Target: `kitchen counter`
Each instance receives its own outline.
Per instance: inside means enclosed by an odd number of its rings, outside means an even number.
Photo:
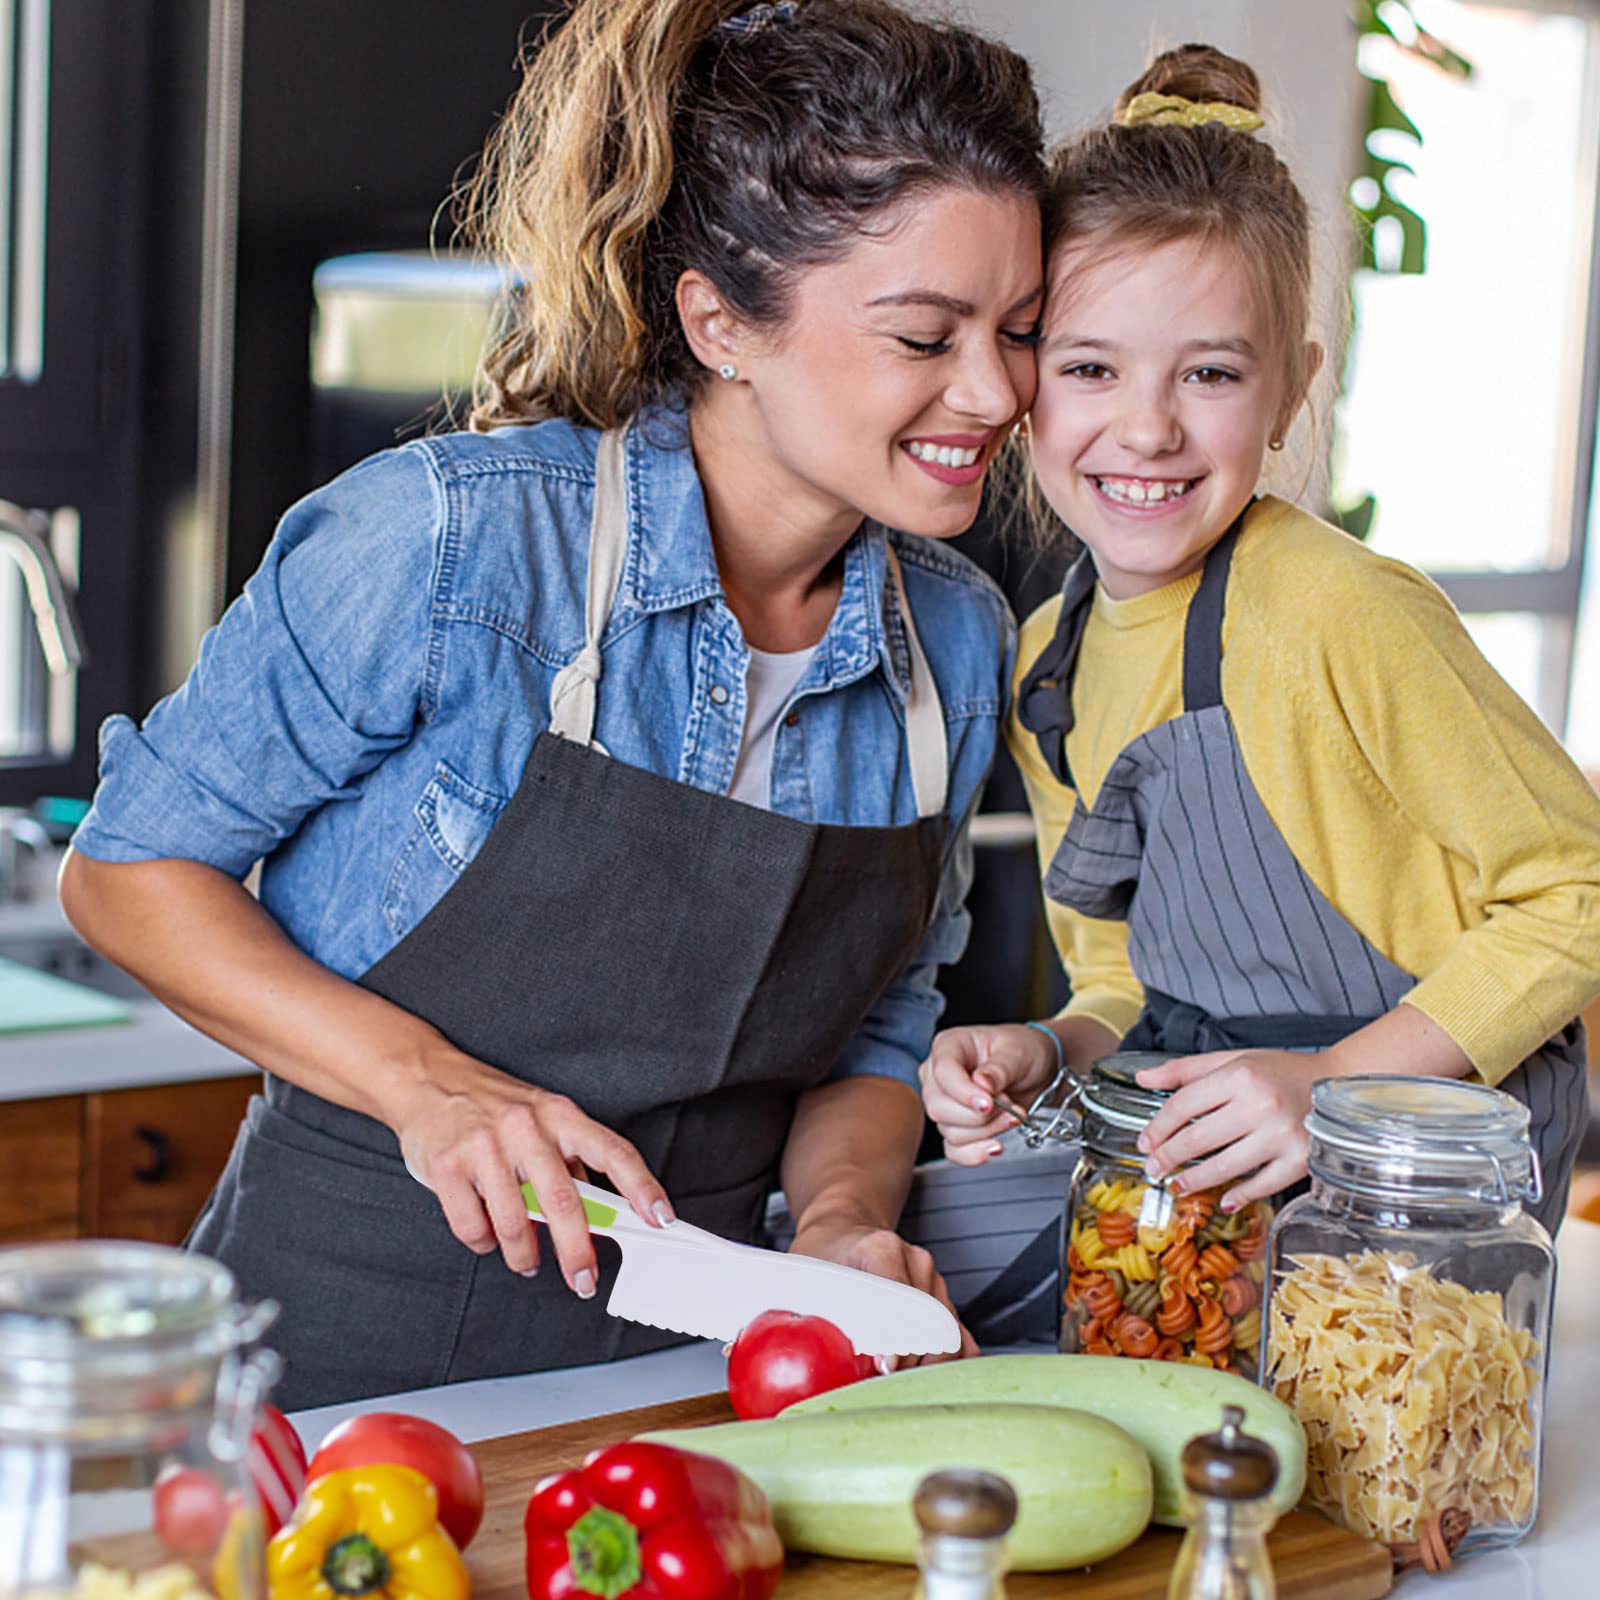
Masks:
[[[0,1102],[256,1074],[259,1069],[182,1021],[151,997],[123,1000],[132,1014],[130,1021],[0,1034]],[[0,907],[0,955],[10,940],[69,938],[71,932],[52,896]]]
[[[133,1020],[87,1027],[61,1028],[0,1036],[0,1102],[259,1074],[260,1069],[197,1031],[154,1000],[129,1003]]]
[[[1394,1593],[1418,1600],[1430,1594],[1451,1600],[1548,1600],[1594,1592],[1596,1568],[1600,1568],[1600,1448],[1595,1444],[1593,1416],[1600,1401],[1600,1225],[1569,1221],[1562,1230],[1539,1520],[1532,1534],[1517,1548],[1477,1554],[1439,1578],[1413,1572],[1397,1580]],[[429,1418],[471,1441],[717,1390],[725,1383],[725,1362],[716,1343],[698,1343],[622,1362],[443,1387],[301,1412],[294,1419],[309,1449],[345,1417],[376,1409],[401,1410]]]

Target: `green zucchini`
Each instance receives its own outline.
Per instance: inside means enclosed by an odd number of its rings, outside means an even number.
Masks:
[[[1073,1408],[1105,1417],[1133,1436],[1149,1455],[1154,1471],[1154,1522],[1182,1526],[1181,1450],[1192,1437],[1218,1428],[1224,1403],[1244,1409],[1246,1431],[1265,1440],[1279,1456],[1280,1473],[1272,1504],[1280,1514],[1292,1508],[1303,1494],[1306,1464],[1306,1435],[1292,1411],[1274,1396],[1239,1375],[1178,1363],[1091,1355],[1023,1354],[994,1356],[909,1369],[838,1388],[788,1407],[783,1418],[903,1406],[966,1404],[1031,1404]]]
[[[925,1474],[945,1466],[968,1466],[999,1473],[1013,1483],[1020,1508],[1009,1546],[1010,1565],[1017,1570],[1049,1570],[1078,1566],[1107,1557],[1136,1539],[1149,1522],[1152,1489],[1149,1459],[1123,1429],[1087,1413],[1042,1405],[934,1405],[777,1418],[647,1434],[641,1437],[721,1458],[747,1473],[766,1491],[780,1538],[789,1549],[867,1560],[910,1563],[915,1560],[918,1535],[911,1508],[915,1486]]]

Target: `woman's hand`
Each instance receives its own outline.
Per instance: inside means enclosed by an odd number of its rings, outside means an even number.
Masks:
[[[1151,1120],[1138,1140],[1138,1149],[1147,1156],[1146,1174],[1155,1180],[1185,1168],[1168,1186],[1180,1194],[1215,1187],[1243,1178],[1221,1197],[1221,1209],[1230,1212],[1249,1202],[1271,1196],[1305,1176],[1308,1138],[1303,1122],[1310,1109],[1313,1083],[1335,1073],[1334,1064],[1320,1055],[1265,1049],[1215,1052],[1176,1059],[1136,1074],[1142,1087],[1175,1091]]]
[[[455,1236],[478,1254],[501,1248],[509,1267],[527,1275],[539,1264],[538,1242],[519,1189],[522,1178],[532,1181],[551,1227],[557,1257],[569,1286],[586,1298],[595,1292],[596,1260],[572,1176],[587,1168],[604,1173],[646,1221],[659,1225],[673,1218],[666,1195],[631,1143],[587,1117],[570,1099],[532,1087],[462,1053],[422,1019],[319,965],[293,945],[267,911],[234,878],[200,863],[170,860],[107,865],[69,852],[62,869],[61,904],[85,941],[131,972],[184,1020],[276,1076],[392,1128],[410,1170],[435,1191]]]
[[[790,1249],[794,1252],[832,1261],[907,1284],[935,1297],[955,1313],[948,1291],[927,1250],[908,1243],[892,1230],[842,1222],[822,1223],[800,1228]],[[942,1353],[900,1358],[880,1356],[878,1361],[880,1372],[894,1371],[897,1365],[908,1366],[940,1362],[955,1358]],[[981,1352],[970,1334],[963,1325],[958,1359],[977,1355]]]
[[[435,1192],[454,1236],[479,1255],[500,1249],[509,1268],[529,1277],[539,1270],[539,1243],[519,1186],[524,1177],[535,1187],[565,1281],[581,1298],[593,1297],[597,1282],[594,1246],[572,1178],[601,1172],[645,1221],[659,1227],[675,1220],[667,1195],[632,1143],[589,1117],[568,1097],[536,1088],[459,1053],[449,1065],[435,1064],[401,1110],[389,1117],[409,1170]]]

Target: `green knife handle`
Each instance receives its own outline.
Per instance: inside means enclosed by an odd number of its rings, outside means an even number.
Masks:
[[[582,1202],[587,1222],[591,1227],[610,1228],[615,1225],[618,1215],[617,1209],[583,1196]],[[532,1184],[525,1181],[520,1187],[529,1214],[540,1216],[545,1215]]]

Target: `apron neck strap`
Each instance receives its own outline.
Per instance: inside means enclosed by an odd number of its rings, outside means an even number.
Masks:
[[[588,747],[593,741],[601,663],[600,642],[617,594],[627,543],[624,428],[604,431],[597,449],[595,494],[590,529],[586,591],[586,641],[578,656],[556,675],[550,695],[550,730],[559,736]]]
[[[1183,703],[1185,712],[1194,712],[1222,704],[1221,683],[1222,639],[1226,591],[1233,554],[1249,504],[1207,554],[1199,587],[1190,602],[1185,623],[1183,659]]]
[[[586,746],[592,745],[602,664],[600,643],[618,591],[627,544],[625,428],[603,432],[597,449],[595,494],[590,529],[585,615],[586,639],[579,654],[556,674],[550,694],[550,731],[561,737]],[[906,705],[906,735],[918,815],[926,818],[943,812],[948,790],[948,749],[942,704],[912,617],[897,555],[886,545],[888,575],[903,624],[909,656],[911,685]]]
[[[1076,723],[1071,693],[1082,637],[1090,615],[1097,576],[1090,552],[1084,549],[1068,570],[1063,583],[1063,601],[1055,634],[1025,676],[1016,696],[1017,716],[1022,726],[1035,735],[1044,761],[1055,777],[1068,787],[1075,787],[1066,752],[1066,738]]]
[[[891,544],[885,543],[887,571],[904,629],[910,665],[910,688],[905,711],[906,737],[918,815],[923,818],[939,815],[944,810],[948,788],[948,743],[942,705],[933,675],[921,646],[905,590],[900,562]]]

